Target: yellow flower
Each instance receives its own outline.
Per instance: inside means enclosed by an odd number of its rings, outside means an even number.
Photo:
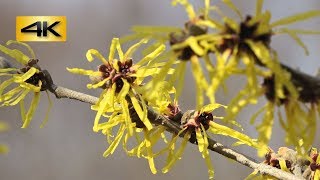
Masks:
[[[172,86],[176,82],[178,83],[176,96],[179,97],[181,93],[184,81],[184,76],[187,61],[191,61],[192,65],[192,70],[197,86],[196,92],[197,106],[199,109],[203,104],[204,100],[203,97],[204,93],[208,87],[208,84],[200,64],[198,57],[206,56],[207,50],[205,50],[199,45],[199,41],[208,38],[207,32],[209,27],[213,28],[216,26],[213,22],[208,20],[209,15],[210,0],[205,0],[205,9],[197,15],[192,5],[186,0],[176,0],[172,2],[173,5],[180,4],[184,6],[188,15],[189,19],[184,28],[166,27],[142,26],[136,26],[132,28],[133,34],[120,39],[123,42],[129,41],[135,39],[145,38],[145,37],[157,40],[153,46],[157,46],[157,44],[162,43],[169,42],[172,49],[156,60],[165,63],[161,71],[147,87],[152,87],[148,90],[150,93],[150,97],[155,96],[153,89],[157,89],[160,85],[157,83],[165,80],[169,70],[173,65],[176,70],[172,75],[169,82]],[[211,62],[206,61],[207,67],[211,70],[213,67]],[[146,50],[146,53],[152,49],[152,45],[151,48]]]
[[[263,94],[263,90],[259,85],[258,76],[266,77],[275,76],[276,86],[276,98],[284,98],[283,88],[288,89],[291,98],[297,98],[298,94],[296,89],[290,81],[290,74],[281,68],[275,52],[271,50],[270,46],[271,36],[277,34],[286,33],[292,37],[306,50],[305,46],[299,38],[297,34],[315,34],[320,32],[304,30],[291,30],[287,28],[281,28],[281,26],[305,20],[320,15],[319,11],[309,11],[281,19],[270,23],[271,15],[269,11],[262,12],[263,0],[257,0],[255,16],[248,16],[244,18],[238,8],[229,0],[222,1],[240,17],[241,22],[239,23],[223,14],[218,7],[211,5],[209,0],[204,0],[204,10],[197,14],[192,5],[186,0],[173,0],[173,5],[180,4],[184,6],[188,15],[189,19],[184,29],[169,27],[136,26],[132,28],[133,34],[128,36],[123,39],[124,42],[130,40],[145,37],[156,39],[155,47],[159,43],[170,42],[171,50],[158,60],[165,60],[165,64],[161,74],[149,87],[155,87],[157,82],[165,79],[167,70],[173,65],[176,69],[175,73],[170,77],[169,84],[177,83],[177,96],[179,97],[183,84],[183,79],[186,66],[186,61],[191,61],[193,75],[196,82],[196,92],[197,108],[199,109],[204,104],[204,94],[208,97],[211,103],[215,103],[215,94],[218,88],[224,85],[224,81],[233,74],[243,74],[248,77],[248,81],[245,87],[235,98],[229,106],[226,121],[234,118],[246,105],[257,103],[257,98]],[[209,77],[208,81],[201,67],[199,58],[203,58]],[[222,22],[210,17],[210,11],[215,11],[221,16]],[[215,53],[216,57],[216,63],[215,65],[209,55],[211,53]],[[238,66],[243,62],[245,68]],[[267,67],[267,70],[258,67],[260,66]],[[154,95],[152,89],[150,95]]]
[[[320,11],[310,11],[297,14],[271,22],[271,15],[269,11],[262,11],[263,4],[263,0],[256,0],[256,12],[254,16],[248,16],[244,17],[233,3],[229,0],[222,1],[235,12],[239,17],[241,21],[240,23],[222,14],[223,27],[217,26],[218,32],[223,39],[213,39],[202,42],[207,48],[211,47],[216,56],[217,63],[206,94],[210,95],[215,94],[217,89],[222,86],[225,79],[234,74],[244,74],[247,78],[247,83],[243,89],[233,99],[228,106],[227,113],[225,120],[228,121],[234,119],[243,108],[249,104],[256,104],[259,96],[265,94],[270,102],[255,115],[251,119],[255,119],[261,112],[265,112],[263,120],[257,128],[259,135],[258,141],[267,146],[271,136],[274,117],[274,111],[275,105],[285,104],[287,118],[287,122],[281,121],[282,125],[287,133],[286,139],[287,143],[292,144],[299,149],[298,152],[304,152],[311,147],[314,135],[315,107],[309,107],[308,113],[303,111],[298,102],[299,92],[291,80],[291,74],[280,65],[277,54],[270,46],[271,36],[286,33],[295,40],[299,45],[305,49],[306,54],[308,54],[307,48],[297,35],[302,34],[317,34],[320,32],[304,30],[290,29],[283,26],[306,20],[320,15]],[[263,87],[261,87],[258,80],[259,75],[265,79]],[[305,131],[301,131],[299,127],[307,127]],[[259,155],[263,155],[264,151],[259,151]],[[303,142],[303,145],[299,144],[300,138]],[[211,102],[216,101],[211,98]]]
[[[16,44],[21,45],[27,48],[31,56],[29,57],[17,49],[10,49],[5,46],[0,45],[0,51],[5,54],[13,58],[21,64],[24,67],[20,69],[14,68],[6,68],[0,69],[0,76],[10,77],[0,84],[0,100],[1,106],[13,106],[19,103],[21,110],[21,114],[23,122],[22,128],[26,128],[29,125],[38,105],[40,98],[40,91],[46,91],[47,93],[50,105],[46,114],[46,117],[40,127],[43,127],[47,120],[49,111],[51,104],[47,90],[48,89],[47,84],[45,71],[42,71],[38,65],[38,59],[35,59],[35,55],[33,51],[30,46],[24,43],[15,41],[7,41],[7,47],[11,44]],[[30,104],[29,110],[25,113],[24,99],[29,93],[33,93],[33,98]],[[7,90],[12,84],[17,84],[17,87]]]
[[[100,54],[96,49],[89,49],[86,55],[89,62],[94,61],[94,56],[100,59],[103,64],[99,66],[97,71],[74,68],[73,69],[67,68],[69,72],[90,76],[94,83],[86,85],[89,89],[94,88],[102,88],[104,89],[100,96],[99,101],[91,108],[97,112],[94,122],[93,130],[97,133],[98,129],[97,127],[100,123],[100,119],[103,114],[107,112],[112,112],[121,108],[126,117],[125,119],[129,132],[132,136],[133,129],[130,125],[132,122],[129,113],[129,105],[133,106],[143,124],[141,126],[145,127],[149,130],[153,128],[147,117],[146,112],[146,104],[137,91],[145,78],[146,77],[159,73],[160,69],[157,64],[152,63],[152,60],[158,56],[165,48],[165,46],[161,44],[152,52],[142,58],[137,64],[133,64],[131,57],[138,47],[148,42],[144,39],[130,47],[125,54],[123,53],[118,38],[113,38],[111,45],[108,60]],[[116,49],[120,60],[114,58]]]
[[[257,141],[244,134],[230,128],[226,126],[214,122],[214,119],[224,119],[220,117],[213,116],[211,112],[216,109],[220,107],[226,107],[220,104],[215,103],[207,105],[197,111],[190,111],[184,114],[182,118],[183,122],[182,121],[183,128],[177,135],[173,136],[172,140],[168,144],[169,154],[166,165],[163,169],[164,174],[169,171],[177,160],[181,158],[182,155],[188,141],[195,142],[198,144],[198,148],[207,165],[208,169],[209,179],[213,178],[214,174],[213,166],[212,166],[209,154],[208,147],[209,145],[207,131],[211,132],[213,134],[217,134],[231,137],[239,141],[235,145],[245,144],[252,147],[256,148],[260,148],[260,147]],[[184,133],[184,137],[181,145],[179,149],[174,153],[174,144],[181,133]]]
[[[143,124],[142,122],[130,123],[129,126],[125,120],[128,116],[120,110],[114,111],[110,117],[108,117],[108,121],[98,125],[97,130],[101,130],[103,134],[107,136],[108,142],[110,144],[108,148],[103,155],[105,158],[114,153],[115,150],[122,140],[122,145],[124,149],[128,156],[133,156],[142,157],[148,160],[150,169],[153,174],[157,173],[157,171],[154,162],[154,154],[152,150],[153,146],[159,139],[164,134],[165,128],[161,126],[158,126],[150,130],[145,127],[137,127],[137,123]],[[132,148],[133,149],[128,150],[127,144],[130,139],[133,139],[130,144],[132,144],[135,139],[137,146]],[[115,127],[119,127],[115,136],[112,133]],[[132,115],[134,119],[139,119],[139,117],[135,117]],[[130,133],[131,129],[133,131],[131,135]]]
[[[276,153],[271,149],[269,149],[267,153],[265,155],[265,159],[263,163],[282,170],[286,172],[292,173],[296,164],[299,163],[298,160],[297,152],[293,150],[286,147],[280,147],[277,153]],[[257,179],[262,179],[275,180],[278,179],[274,177],[266,174],[261,174],[256,170],[255,169],[247,178],[246,176],[246,180]]]
[[[69,72],[85,75],[89,76],[93,83],[86,86],[89,88],[102,88],[103,90],[97,103],[91,107],[97,113],[94,121],[93,130],[96,132],[100,131],[107,136],[110,145],[103,155],[106,157],[113,153],[122,139],[124,149],[129,156],[133,156],[142,157],[147,159],[152,173],[157,173],[154,162],[153,146],[158,141],[160,137],[165,138],[164,135],[165,128],[161,126],[153,126],[148,119],[148,111],[146,101],[151,105],[156,104],[167,107],[166,98],[170,96],[163,93],[166,91],[161,92],[162,97],[154,101],[144,96],[143,88],[148,81],[152,80],[154,75],[163,73],[161,70],[162,64],[154,61],[165,49],[164,45],[160,44],[136,63],[135,65],[131,57],[138,47],[148,42],[146,39],[143,39],[129,48],[127,52],[123,53],[118,38],[114,38],[111,43],[109,55],[107,59],[100,54],[96,49],[90,49],[86,54],[88,61],[92,62],[94,56],[100,59],[103,64],[99,65],[97,70],[87,70],[76,68],[67,68]],[[127,142],[131,139],[136,139],[137,146],[128,151]],[[118,127],[118,132],[114,137],[113,133],[114,127]],[[117,51],[119,59],[115,59],[115,52]],[[106,121],[101,120],[102,116],[106,117]],[[163,107],[158,106],[160,111]],[[168,73],[172,73],[171,68]],[[148,79],[144,78],[152,77]]]

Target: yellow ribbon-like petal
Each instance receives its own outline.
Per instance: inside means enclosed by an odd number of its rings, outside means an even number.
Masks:
[[[103,156],[106,157],[113,153],[117,147],[120,142],[121,138],[122,138],[126,128],[127,127],[123,124],[122,124],[119,129],[114,141],[112,142],[108,148],[104,153]]]
[[[103,62],[101,63],[107,64],[108,62],[101,54],[98,50],[94,49],[89,49],[86,54],[86,57],[89,62],[92,62],[94,59],[93,55],[94,56],[101,60]]]
[[[27,128],[29,125],[34,114],[37,107],[39,103],[40,98],[40,94],[39,92],[35,92],[32,100],[28,111],[26,115],[25,119],[23,123],[22,128]]]
[[[14,49],[13,50],[6,47],[0,44],[0,51],[4,53],[18,61],[20,63],[24,65],[26,65],[30,59],[30,58],[21,52],[21,51]]]
[[[315,16],[320,16],[320,11],[318,10],[312,10],[314,11],[309,11],[301,13],[295,14],[291,16],[280,19],[272,23],[271,22],[271,27],[286,25],[294,23],[301,21],[308,20],[306,19],[317,17]]]
[[[137,43],[133,45],[128,49],[124,55],[124,58],[123,59],[119,59],[122,60],[122,62],[126,61],[127,59],[131,57],[134,52],[143,44],[146,44],[148,41],[148,39],[143,39],[141,40]]]
[[[212,121],[210,121],[209,124],[210,127],[209,130],[211,132],[214,134],[218,134],[231,137],[236,139],[242,142],[247,145],[257,148],[258,148],[258,145],[253,139],[246,135],[232,129],[228,127],[221,125],[218,124]]]
[[[151,140],[149,135],[149,131],[145,130],[144,129],[145,135],[146,146],[147,152],[147,157],[149,164],[150,169],[153,174],[156,174],[157,172],[157,170],[156,170],[153,157],[152,146]]]

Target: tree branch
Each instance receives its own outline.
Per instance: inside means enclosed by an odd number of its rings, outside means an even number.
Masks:
[[[242,154],[230,148],[226,147],[220,143],[212,139],[208,138],[209,146],[207,148],[221,155],[231,159],[237,162],[255,170],[259,170],[259,173],[266,174],[276,177],[276,178],[288,180],[299,179],[294,175],[273,167],[265,164],[259,163],[252,158]],[[57,86],[53,92],[57,98],[67,98],[91,104],[95,104],[98,100],[98,98],[93,96],[72,90],[59,86]],[[161,125],[166,127],[167,131],[173,133],[177,134],[181,129],[180,124],[177,123],[170,120],[166,117],[159,114],[149,107],[148,108],[148,117],[151,122],[156,125]],[[179,137],[183,137],[182,133]],[[195,142],[190,142],[195,145]]]

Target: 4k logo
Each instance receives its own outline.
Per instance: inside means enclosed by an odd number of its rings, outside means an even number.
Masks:
[[[66,41],[66,17],[64,16],[17,16],[16,21],[16,39],[19,41]]]

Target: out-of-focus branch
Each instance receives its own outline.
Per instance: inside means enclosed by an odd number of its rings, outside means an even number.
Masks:
[[[295,176],[291,174],[276,168],[263,164],[259,163],[252,158],[242,154],[230,148],[226,147],[222,144],[212,139],[208,138],[209,144],[208,149],[209,149],[235,161],[248,167],[259,171],[259,173],[266,174],[273,176],[280,179],[285,179],[287,180],[300,179]],[[72,90],[63,87],[57,86],[54,93],[57,98],[67,98],[72,99],[91,104],[95,104],[98,100],[98,98],[93,96],[82,93]],[[166,127],[167,131],[177,134],[181,129],[180,124],[177,123],[170,120],[166,117],[159,114],[149,107],[148,108],[148,117],[151,122],[156,125],[161,125]],[[184,136],[181,133],[180,137]]]
[[[319,100],[320,100],[320,78],[316,76],[312,76],[296,69],[294,69],[290,67],[283,64],[280,66],[291,74],[291,80],[295,86],[296,86],[299,91],[299,100],[303,102],[315,102]]]

